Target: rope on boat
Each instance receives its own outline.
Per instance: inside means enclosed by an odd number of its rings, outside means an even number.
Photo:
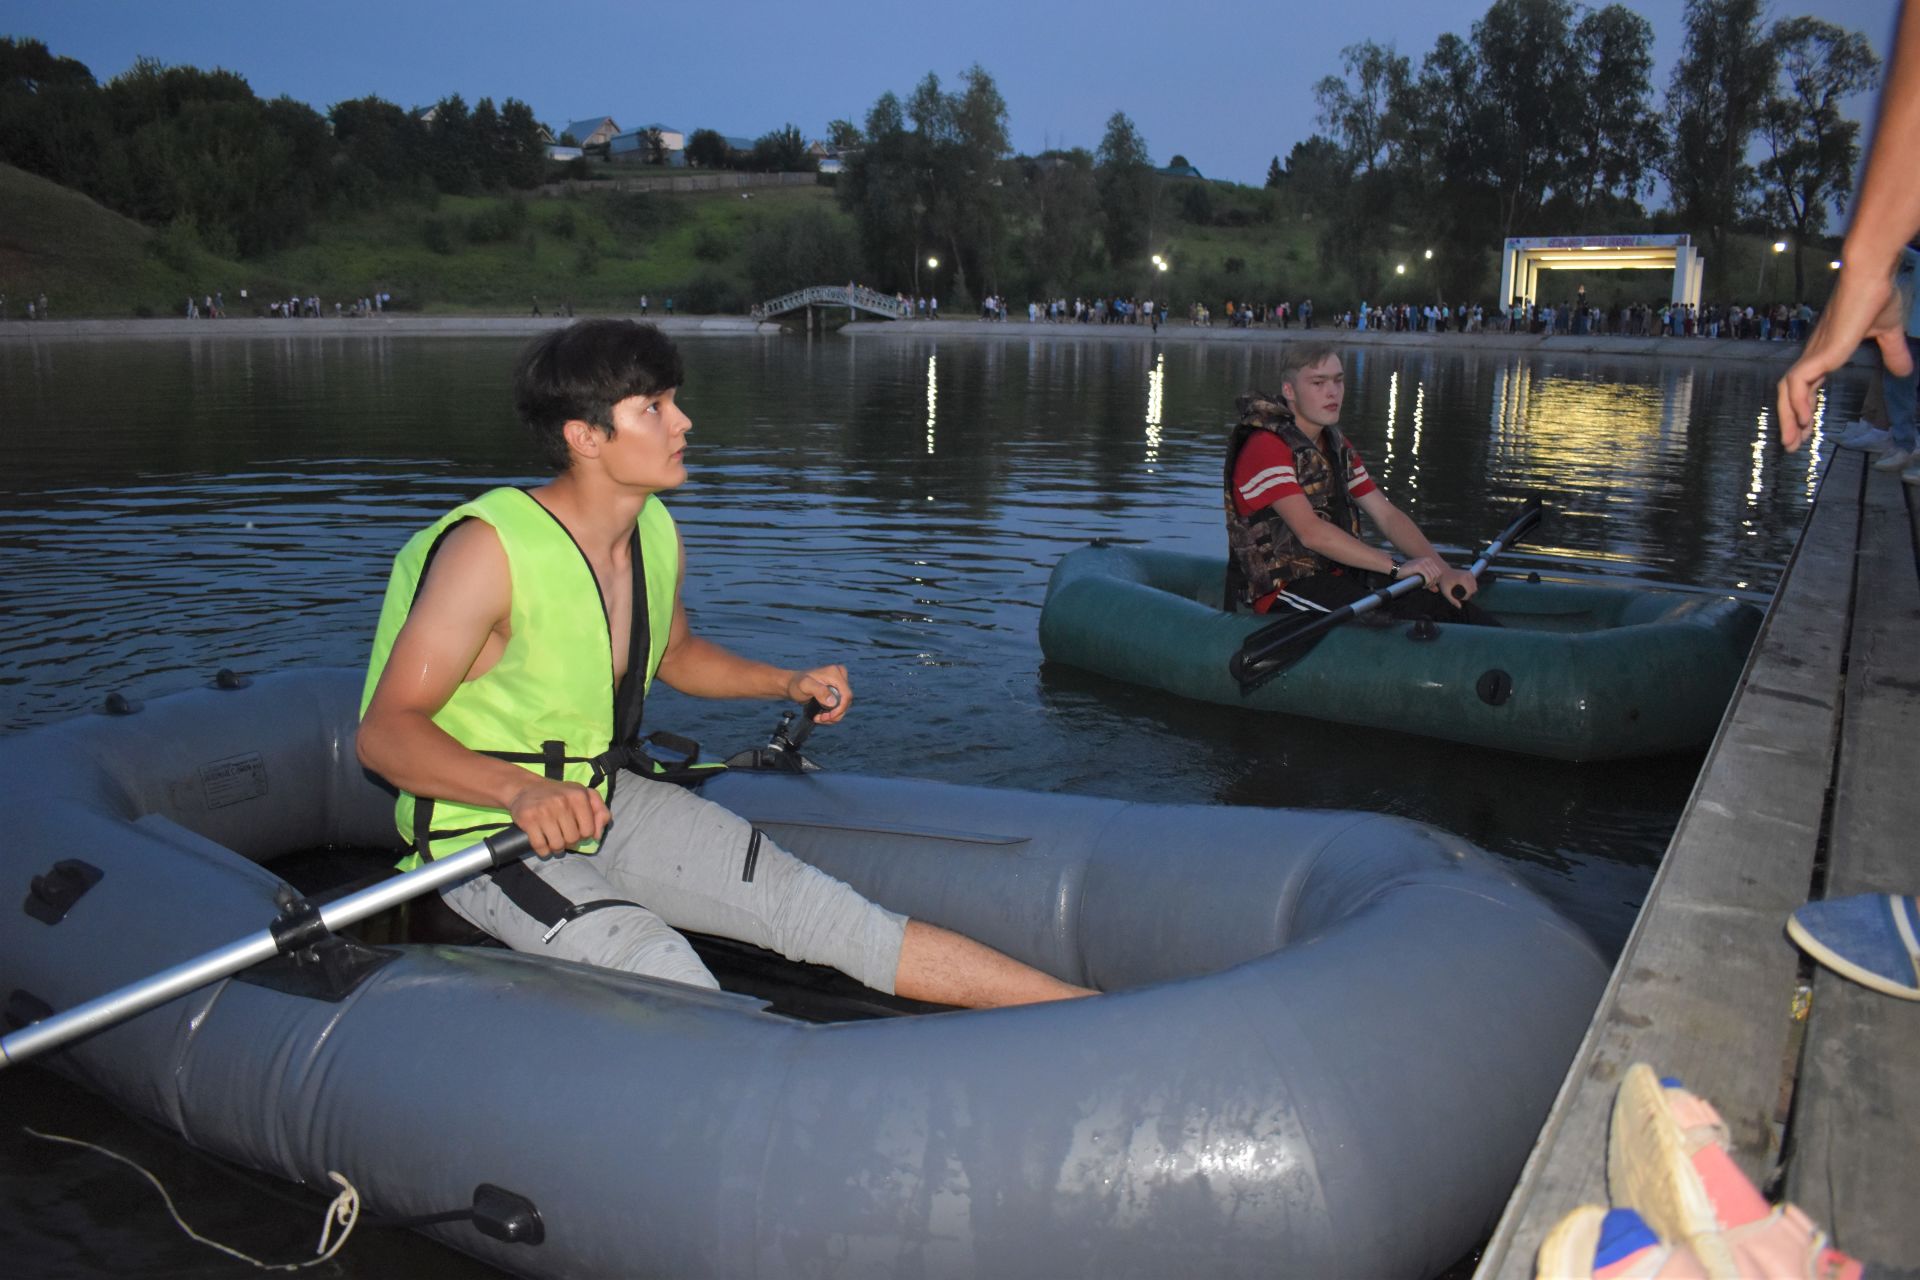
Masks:
[[[296,1271],[328,1262],[344,1247],[358,1222],[361,1205],[359,1191],[341,1174],[330,1169],[327,1176],[342,1189],[328,1206],[314,1259],[296,1263],[268,1263],[196,1232],[184,1221],[164,1186],[154,1174],[128,1157],[96,1144],[67,1136],[43,1133],[23,1124],[23,1132],[42,1140],[84,1148],[112,1158],[140,1173],[158,1192],[174,1222],[192,1240],[265,1271]],[[336,1224],[340,1229],[338,1240],[331,1238]]]

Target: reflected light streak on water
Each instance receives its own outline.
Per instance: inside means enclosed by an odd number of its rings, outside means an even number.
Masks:
[[[1389,376],[1385,435],[1386,447],[1382,454],[1383,470],[1391,464],[1394,458],[1394,449],[1397,421],[1397,411],[1399,384],[1399,372],[1396,368]]]
[[[1145,438],[1146,442],[1145,460],[1149,465],[1158,462],[1162,433],[1163,396],[1165,379],[1165,351],[1159,352],[1148,377]]]
[[[1824,425],[1827,402],[1827,388],[1823,385],[1815,391],[1814,412],[1811,438],[1803,447],[1810,458],[1819,456],[1825,440]],[[1809,467],[1806,474],[1805,487],[1806,498],[1810,503],[1814,498],[1817,490],[1819,473],[1817,468]]]
[[[1406,485],[1410,491],[1418,489],[1422,454],[1422,434],[1425,408],[1426,384],[1424,378],[1416,382],[1416,394],[1412,420],[1412,440]]]
[[[935,454],[938,388],[937,367],[937,355],[929,355],[927,363],[926,384],[926,454],[931,455]]]

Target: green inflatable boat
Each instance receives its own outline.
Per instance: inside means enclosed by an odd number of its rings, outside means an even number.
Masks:
[[[1763,615],[1755,606],[1729,597],[1502,577],[1485,583],[1476,600],[1503,625],[1498,628],[1385,621],[1381,614],[1360,617],[1326,634],[1299,659],[1245,693],[1228,665],[1247,638],[1273,618],[1221,612],[1224,562],[1207,557],[1098,543],[1064,555],[1051,575],[1040,624],[1041,647],[1048,660],[1198,700],[1380,728],[1573,761],[1614,759],[1699,747],[1713,737]]]

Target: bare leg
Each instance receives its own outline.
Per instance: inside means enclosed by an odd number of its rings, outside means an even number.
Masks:
[[[908,920],[895,978],[895,993],[911,999],[974,1008],[986,1008],[1075,998],[1095,994],[1092,990],[1065,983],[958,933],[917,920]]]

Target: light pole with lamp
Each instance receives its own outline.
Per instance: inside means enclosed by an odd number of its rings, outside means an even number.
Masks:
[[[916,253],[914,261],[914,300],[916,303],[922,298],[919,275],[920,261]],[[927,256],[926,265],[930,271],[937,269],[939,264],[938,256]],[[909,318],[912,318],[913,304],[909,304]]]
[[[1768,256],[1762,255],[1756,281],[1756,295],[1760,295],[1764,287],[1764,282],[1768,266],[1771,260]],[[1777,256],[1787,250],[1787,243],[1783,240],[1775,240],[1770,246],[1772,255]]]
[[[1766,337],[1770,337],[1772,310],[1765,300],[1764,284],[1767,268],[1771,260],[1770,256],[1762,255],[1760,269],[1756,283],[1756,317],[1760,334]],[[1787,247],[1785,240],[1776,240],[1771,243],[1771,256],[1776,257],[1785,251]]]
[[[1170,261],[1156,252],[1151,259],[1152,264],[1163,277],[1170,270]],[[1158,318],[1165,309],[1165,303],[1155,303],[1155,314]]]

